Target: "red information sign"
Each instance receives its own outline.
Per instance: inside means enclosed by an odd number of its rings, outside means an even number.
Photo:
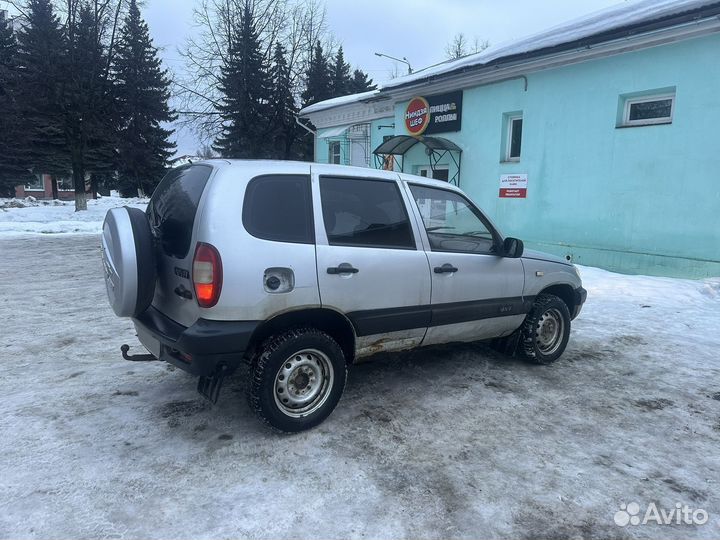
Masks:
[[[430,108],[426,99],[422,97],[414,97],[409,103],[406,109],[405,118],[405,123],[408,133],[412,135],[420,135],[428,128],[430,117]]]
[[[499,198],[527,198],[527,190],[528,174],[509,174],[507,175],[501,175],[500,180]]]

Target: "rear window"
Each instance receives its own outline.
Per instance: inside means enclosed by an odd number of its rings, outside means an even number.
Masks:
[[[190,248],[192,233],[199,202],[212,171],[212,167],[205,165],[190,165],[170,170],[157,187],[148,206],[147,212],[154,235],[161,245],[163,252],[167,255],[181,259],[186,257]]]
[[[246,189],[242,218],[244,226],[248,233],[258,238],[273,241],[295,243],[314,243],[314,236],[310,177],[306,175],[263,175],[250,180]]]

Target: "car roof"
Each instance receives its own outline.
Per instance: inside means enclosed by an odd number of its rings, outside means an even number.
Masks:
[[[316,173],[322,175],[336,175],[342,177],[349,177],[368,180],[377,179],[398,180],[431,186],[458,189],[454,186],[444,181],[400,172],[364,167],[285,160],[263,160],[214,158],[200,161],[193,162],[193,165],[202,164],[208,164],[220,169],[229,169],[252,170],[254,176],[262,174],[305,174]]]

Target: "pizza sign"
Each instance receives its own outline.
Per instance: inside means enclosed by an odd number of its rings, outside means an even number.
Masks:
[[[405,123],[408,133],[412,135],[421,135],[428,128],[430,117],[430,108],[426,99],[422,97],[415,97],[408,104],[405,115]]]

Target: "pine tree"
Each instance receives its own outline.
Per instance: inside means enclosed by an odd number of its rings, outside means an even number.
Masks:
[[[241,158],[264,158],[268,153],[266,137],[269,108],[267,97],[269,93],[269,83],[267,70],[251,6],[251,0],[246,0],[240,21],[232,39],[221,73],[220,90],[222,94],[222,102],[217,108],[223,122],[222,134],[216,139],[213,148],[224,157]]]
[[[330,84],[330,92],[333,97],[337,97],[347,95],[351,93],[351,86],[350,65],[345,62],[343,50],[342,46],[340,46],[330,66],[331,77]]]
[[[71,167],[65,133],[65,124],[61,99],[63,80],[68,75],[62,72],[65,61],[65,46],[61,27],[50,0],[27,0],[27,20],[18,35],[18,61],[17,82],[19,90],[18,95],[18,105],[21,112],[26,135],[28,158],[35,174],[46,173],[64,175],[70,172]]]
[[[174,131],[163,128],[162,123],[173,121],[176,117],[168,105],[170,83],[167,72],[163,68],[156,49],[153,45],[146,22],[142,18],[136,0],[130,0],[128,12],[120,32],[117,53],[113,63],[113,71],[115,82],[115,94],[118,104],[119,126],[117,171],[118,175],[118,186],[122,194],[137,194],[138,190],[150,194],[164,174],[176,145],[168,140]]]
[[[276,43],[273,56],[273,61],[269,73],[271,88],[269,102],[271,114],[269,130],[272,141],[272,157],[279,159],[291,159],[297,132],[297,125],[294,118],[297,109],[291,86],[291,73],[287,62],[285,49],[280,43]]]
[[[355,69],[351,80],[349,84],[351,94],[359,93],[377,89],[377,85],[373,84],[372,79],[369,79],[367,74],[359,69]]]
[[[28,180],[31,176],[30,171],[31,165],[27,157],[24,124],[17,99],[20,93],[17,84],[17,50],[16,41],[9,21],[0,18],[0,111],[2,111],[2,125],[0,129],[0,196],[13,196],[15,186]]]
[[[80,3],[76,16],[66,24],[66,55],[64,90],[62,98],[65,115],[65,133],[70,156],[75,194],[75,210],[87,210],[86,193],[86,179],[92,175],[107,175],[113,169],[115,158],[115,144],[114,119],[117,111],[108,79],[106,50],[100,38],[103,22],[97,19],[93,5],[89,2]]]
[[[310,61],[306,76],[306,87],[302,95],[303,107],[332,97],[330,71],[327,59],[319,40],[315,46],[313,55]]]

